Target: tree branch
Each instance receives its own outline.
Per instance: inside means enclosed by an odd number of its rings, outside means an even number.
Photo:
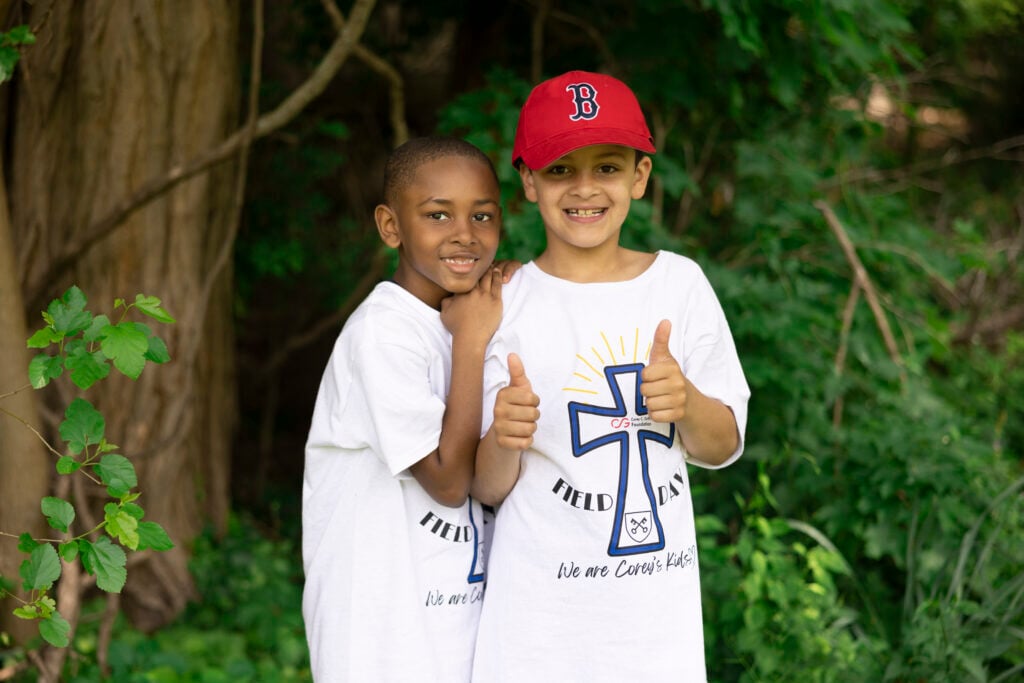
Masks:
[[[1009,151],[1024,146],[1024,135],[1018,135],[995,143],[989,146],[960,152],[952,150],[940,158],[923,160],[898,169],[883,171],[875,169],[858,169],[829,179],[819,184],[819,190],[826,190],[845,185],[867,182],[901,181],[911,177],[952,166],[986,158],[997,158]]]
[[[857,303],[862,289],[859,283],[855,281],[852,286],[843,311],[840,335],[840,343],[834,363],[834,371],[837,377],[841,376],[845,365],[845,359],[848,352],[849,336]],[[843,397],[840,393],[835,402],[833,408],[833,428],[838,430],[841,425],[844,406]]]
[[[311,327],[296,335],[291,337],[278,347],[262,367],[261,374],[272,375],[284,362],[291,353],[314,342],[327,332],[343,323],[356,307],[369,293],[380,278],[387,260],[388,250],[381,245],[373,256],[369,267],[342,304],[333,313],[320,319]]]
[[[900,370],[901,382],[905,384],[904,362],[898,350],[896,342],[874,286],[866,270],[857,253],[856,248],[830,206],[823,201],[819,200],[814,202],[814,206],[823,214],[827,223],[837,238],[844,253],[854,272],[855,281],[863,291],[874,316],[876,323],[892,361]]]
[[[409,140],[409,131],[405,116],[404,80],[399,72],[388,62],[360,44],[356,44],[351,53],[381,76],[389,83],[390,101],[390,120],[394,134],[393,147],[397,147]],[[333,0],[320,0],[339,35],[343,32],[345,25],[345,19]]]
[[[135,211],[181,182],[233,157],[244,144],[249,135],[249,126],[245,125],[215,147],[187,162],[172,168],[162,177],[152,179],[144,183],[129,197],[121,201],[108,213],[81,231],[75,231],[75,235],[42,273],[25,283],[26,301],[36,301],[47,286],[87,251],[114,231]],[[363,32],[376,0],[356,0],[347,24],[307,80],[272,111],[258,118],[252,138],[259,139],[281,128],[297,116],[304,108],[324,91],[356,45]]]
[[[543,72],[544,27],[551,8],[551,0],[541,0],[535,3],[537,10],[533,17],[531,24],[531,79],[533,83],[538,83],[541,79]]]

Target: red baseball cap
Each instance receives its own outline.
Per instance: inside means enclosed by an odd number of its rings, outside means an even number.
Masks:
[[[601,144],[621,145],[649,153],[656,152],[653,140],[636,97],[625,83],[609,75],[580,71],[572,71],[543,82],[533,88],[520,113],[512,156],[513,165],[517,166],[521,160],[530,170],[543,168],[566,154],[585,146]]]

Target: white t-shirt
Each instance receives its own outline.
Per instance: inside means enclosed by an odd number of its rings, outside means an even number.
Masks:
[[[458,509],[436,504],[409,473],[408,468],[438,447],[451,369],[450,336],[440,320],[440,314],[394,283],[380,283],[347,321],[324,372],[307,441],[303,493],[303,558],[306,577],[302,607],[316,683],[401,681],[450,683],[469,680],[474,642],[483,594],[484,524],[480,503],[469,501]]]
[[[673,425],[651,423],[637,387],[659,320],[671,319],[670,349],[685,374],[703,393],[723,401],[736,416],[742,442],[727,464],[741,455],[749,392],[721,306],[701,269],[693,260],[663,251],[639,277],[625,282],[579,284],[551,277],[529,262],[503,289],[504,317],[485,362],[484,430],[493,420],[495,392],[508,382],[507,353],[519,353],[542,412],[531,450],[524,452],[519,480],[498,510],[488,568],[488,587],[477,640],[473,680],[482,683],[537,681],[667,681],[704,682],[705,672],[696,541],[685,455]]]

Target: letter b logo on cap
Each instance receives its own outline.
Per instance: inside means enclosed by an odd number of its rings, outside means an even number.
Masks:
[[[587,83],[578,83],[566,85],[566,92],[571,92],[575,109],[574,113],[570,115],[569,119],[573,121],[586,120],[592,120],[597,117],[599,106],[596,100],[597,91],[593,86]]]

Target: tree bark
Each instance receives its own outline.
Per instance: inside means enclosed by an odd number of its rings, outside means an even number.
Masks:
[[[49,268],[68,243],[148,179],[198,156],[237,129],[240,88],[237,50],[239,9],[236,0],[152,0],[146,3],[94,0],[87,3],[57,3],[34,47],[25,54],[7,138],[12,141],[9,176],[11,219],[21,286]],[[170,553],[150,553],[145,562],[131,566],[122,604],[136,625],[147,630],[161,626],[183,608],[193,589],[186,564],[190,543],[208,520],[223,530],[228,512],[230,448],[235,421],[231,266],[220,273],[202,320],[197,320],[197,299],[231,223],[234,164],[224,164],[180,184],[132,214],[116,234],[82,255],[65,278],[49,283],[52,299],[74,282],[88,295],[93,311],[111,313],[114,298],[133,299],[136,292],[159,296],[179,322],[174,326],[151,325],[167,342],[173,361],[166,366],[150,366],[134,383],[115,372],[87,395],[107,419],[107,435],[137,467],[146,517],[163,525],[177,545]],[[199,351],[194,364],[175,356],[199,332]]]
[[[0,530],[9,534],[30,533],[38,537],[45,532],[46,526],[40,510],[40,499],[48,493],[52,460],[42,443],[19,419],[39,429],[34,391],[26,387],[28,380],[27,368],[30,357],[26,344],[27,334],[22,297],[14,258],[7,199],[2,166],[0,166],[0,360],[0,395],[18,391],[0,400],[0,408],[11,415],[0,413],[0,502]],[[7,631],[21,643],[36,633],[35,624],[15,617],[10,613],[17,605],[15,599],[0,600],[0,632]],[[13,538],[1,537],[0,542],[0,574],[20,586],[18,567],[26,557],[17,551],[17,543]],[[19,591],[21,598],[28,597]]]

